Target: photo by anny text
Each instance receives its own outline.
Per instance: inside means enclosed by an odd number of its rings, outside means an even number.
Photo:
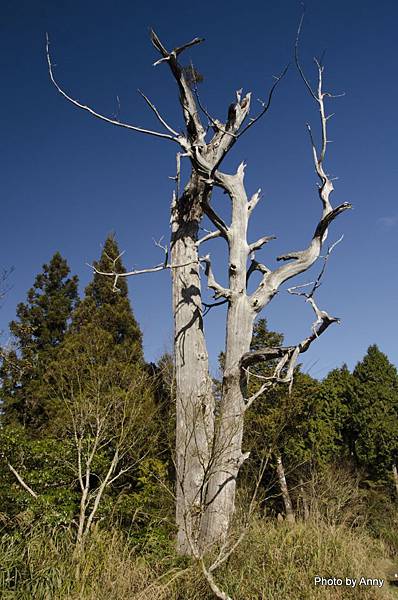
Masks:
[[[353,588],[360,586],[377,587],[381,588],[384,584],[385,579],[377,578],[368,578],[364,577],[356,578],[346,577],[342,578],[336,577],[327,577],[315,576],[314,581],[315,586],[345,586]]]

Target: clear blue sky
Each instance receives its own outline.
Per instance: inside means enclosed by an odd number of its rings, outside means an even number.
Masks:
[[[44,52],[45,31],[49,32],[58,81],[73,95],[111,117],[117,109],[116,95],[121,99],[121,119],[152,128],[158,125],[135,89],[141,88],[177,128],[182,126],[175,86],[165,65],[152,68],[156,56],[147,34],[152,25],[170,48],[199,35],[207,40],[188,54],[206,78],[201,87],[202,100],[214,115],[223,119],[238,87],[253,91],[253,100],[266,97],[273,76],[291,59],[301,3],[291,0],[272,1],[185,2],[77,1],[3,0],[0,13],[1,131],[1,267],[14,266],[12,288],[0,312],[0,329],[5,330],[43,263],[58,250],[67,258],[73,272],[79,275],[82,291],[92,275],[85,263],[98,257],[106,233],[115,230],[127,267],[148,267],[162,260],[151,239],[169,235],[169,208],[175,164],[175,145],[104,124],[64,101],[49,83]],[[314,75],[311,58],[325,50],[327,88],[347,95],[333,102],[327,163],[328,171],[337,177],[333,202],[351,201],[355,209],[339,217],[329,232],[331,242],[344,233],[344,241],[334,251],[319,297],[320,306],[343,320],[340,326],[332,326],[303,358],[304,368],[319,378],[344,361],[351,367],[363,356],[368,345],[375,342],[398,365],[396,306],[398,293],[397,268],[398,208],[394,181],[397,174],[397,119],[395,113],[398,85],[397,42],[398,4],[392,0],[315,2],[308,0],[301,52],[307,74]],[[247,163],[247,185],[250,193],[261,186],[266,195],[253,217],[251,236],[274,234],[279,238],[262,251],[261,258],[271,266],[279,253],[299,249],[307,243],[321,212],[305,122],[318,126],[316,107],[292,67],[276,94],[269,114],[236,145],[224,169],[234,169],[243,158]],[[132,279],[129,284],[133,308],[143,330],[146,358],[154,361],[171,345],[172,333],[169,272]],[[309,306],[281,291],[265,311],[271,328],[285,333],[287,343],[294,343],[308,334],[313,315]],[[213,365],[223,344],[225,311],[214,309],[205,319]],[[216,239],[209,247],[219,279],[224,280],[224,242]],[[215,204],[223,212],[227,198],[222,195]]]

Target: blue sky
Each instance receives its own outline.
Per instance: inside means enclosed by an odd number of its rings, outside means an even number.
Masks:
[[[200,89],[203,102],[218,119],[224,117],[237,89],[252,90],[254,111],[257,98],[265,98],[274,76],[292,59],[294,40],[301,9],[299,1],[269,1],[181,3],[112,1],[3,1],[0,15],[1,109],[1,267],[15,266],[10,291],[0,312],[0,329],[5,331],[41,266],[58,250],[67,258],[73,272],[79,275],[82,290],[92,276],[86,264],[98,257],[107,232],[115,231],[128,268],[150,266],[162,260],[151,238],[169,237],[169,209],[175,165],[175,147],[171,142],[154,139],[100,122],[63,100],[49,82],[44,52],[45,32],[49,32],[56,76],[68,92],[107,115],[114,115],[120,98],[120,119],[149,128],[158,126],[136,89],[142,89],[176,128],[182,127],[175,86],[165,65],[151,66],[157,57],[147,35],[152,25],[169,48],[201,35],[207,40],[187,54],[206,78]],[[311,57],[325,51],[327,89],[347,95],[331,102],[330,140],[326,165],[330,173],[340,178],[335,182],[334,204],[351,201],[355,210],[340,216],[330,230],[330,241],[346,236],[331,257],[319,297],[320,306],[342,319],[341,325],[331,327],[303,358],[304,368],[318,378],[345,361],[351,368],[364,354],[368,345],[375,342],[398,365],[397,327],[394,308],[398,297],[397,264],[398,209],[394,181],[397,172],[395,104],[398,92],[396,31],[398,4],[391,0],[351,2],[339,0],[329,3],[309,0],[301,45],[302,63],[310,77],[315,76]],[[272,267],[278,254],[306,246],[320,213],[315,176],[305,124],[308,120],[317,132],[317,110],[293,67],[276,92],[271,111],[234,148],[223,168],[234,170],[242,159],[247,162],[246,179],[249,193],[262,186],[264,197],[253,217],[250,236],[273,234],[278,237],[257,256]],[[129,284],[133,308],[143,330],[146,358],[155,361],[172,343],[170,274],[166,272],[132,279]],[[282,290],[263,313],[272,329],[284,332],[288,343],[294,343],[308,334],[313,316],[309,306]],[[213,367],[224,340],[224,308],[211,310],[205,321]],[[225,281],[225,247],[220,239],[208,244],[219,280]],[[225,196],[217,196],[214,203],[222,213],[228,209]],[[311,273],[295,282],[309,281]]]

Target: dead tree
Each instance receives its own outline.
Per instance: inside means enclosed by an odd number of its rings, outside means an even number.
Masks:
[[[300,73],[319,109],[322,139],[318,150],[309,128],[316,172],[320,180],[319,193],[323,212],[306,249],[286,253],[278,258],[283,264],[274,270],[256,261],[255,253],[274,237],[268,234],[253,242],[246,240],[249,220],[260,198],[260,190],[249,197],[244,182],[245,164],[241,163],[234,174],[221,171],[223,159],[241,136],[268,112],[276,86],[286,73],[287,68],[277,77],[258,115],[250,119],[251,94],[238,91],[224,122],[212,117],[202,104],[195,86],[187,80],[186,69],[179,64],[179,57],[184,51],[204,41],[199,37],[169,52],[153,30],[151,40],[160,58],[154,63],[167,65],[177,84],[185,126],[184,133],[179,133],[167,123],[153,103],[143,94],[144,99],[167,133],[150,130],[106,117],[68,95],[55,80],[47,42],[47,57],[51,81],[62,95],[76,106],[111,124],[171,141],[178,145],[176,183],[171,206],[171,241],[163,262],[152,268],[120,274],[115,271],[103,274],[114,277],[116,290],[119,277],[171,269],[174,324],[174,347],[176,382],[176,413],[177,417],[176,448],[177,497],[176,514],[179,552],[200,557],[212,544],[224,542],[234,512],[236,481],[240,468],[249,455],[242,453],[242,438],[245,412],[268,388],[278,382],[291,383],[297,358],[337,319],[317,307],[313,293],[307,299],[316,315],[311,334],[294,346],[271,348],[249,352],[255,318],[272,299],[285,282],[309,269],[320,256],[329,225],[341,213],[351,207],[347,202],[333,208],[329,200],[334,185],[323,168],[327,145],[327,116],[325,112],[325,98],[332,96],[323,91],[323,66],[316,61],[319,77],[317,91],[311,88],[296,57]],[[201,265],[215,298],[228,306],[226,330],[225,363],[221,399],[216,403],[209,367],[203,324],[203,308],[200,273]],[[226,243],[228,255],[228,286],[224,287],[216,281],[209,255],[199,256],[199,248],[212,238],[222,238]],[[255,362],[278,358],[276,368],[255,395],[246,398],[246,373]],[[215,188],[221,189],[229,198],[232,209],[232,221],[227,225],[211,204],[212,193]],[[180,190],[180,163],[182,156],[190,160],[191,172],[184,189]],[[259,271],[263,277],[254,293],[248,293],[248,282],[254,271]],[[199,238],[200,223],[206,215],[215,228]],[[209,123],[207,129],[202,122],[202,112]]]
[[[279,453],[276,457],[276,469],[280,488],[285,510],[286,521],[290,523],[295,523],[295,515],[289,491],[286,479],[285,472],[283,464],[281,455]]]

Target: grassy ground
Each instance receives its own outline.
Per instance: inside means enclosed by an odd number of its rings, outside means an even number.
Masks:
[[[73,538],[68,531],[52,532],[36,528],[19,537],[3,535],[0,541],[0,587],[2,600],[210,600],[214,598],[199,566],[193,562],[174,556],[172,540],[164,539],[146,548],[138,548],[118,531],[95,531],[78,557],[74,553]],[[398,598],[397,590],[385,584],[382,588],[370,587],[321,587],[313,585],[315,576],[384,578],[393,566],[383,543],[370,537],[364,529],[314,522],[305,523],[300,522],[293,526],[256,519],[246,537],[226,564],[214,574],[217,584],[236,600],[315,600],[319,598],[342,600],[353,598],[381,600]]]

